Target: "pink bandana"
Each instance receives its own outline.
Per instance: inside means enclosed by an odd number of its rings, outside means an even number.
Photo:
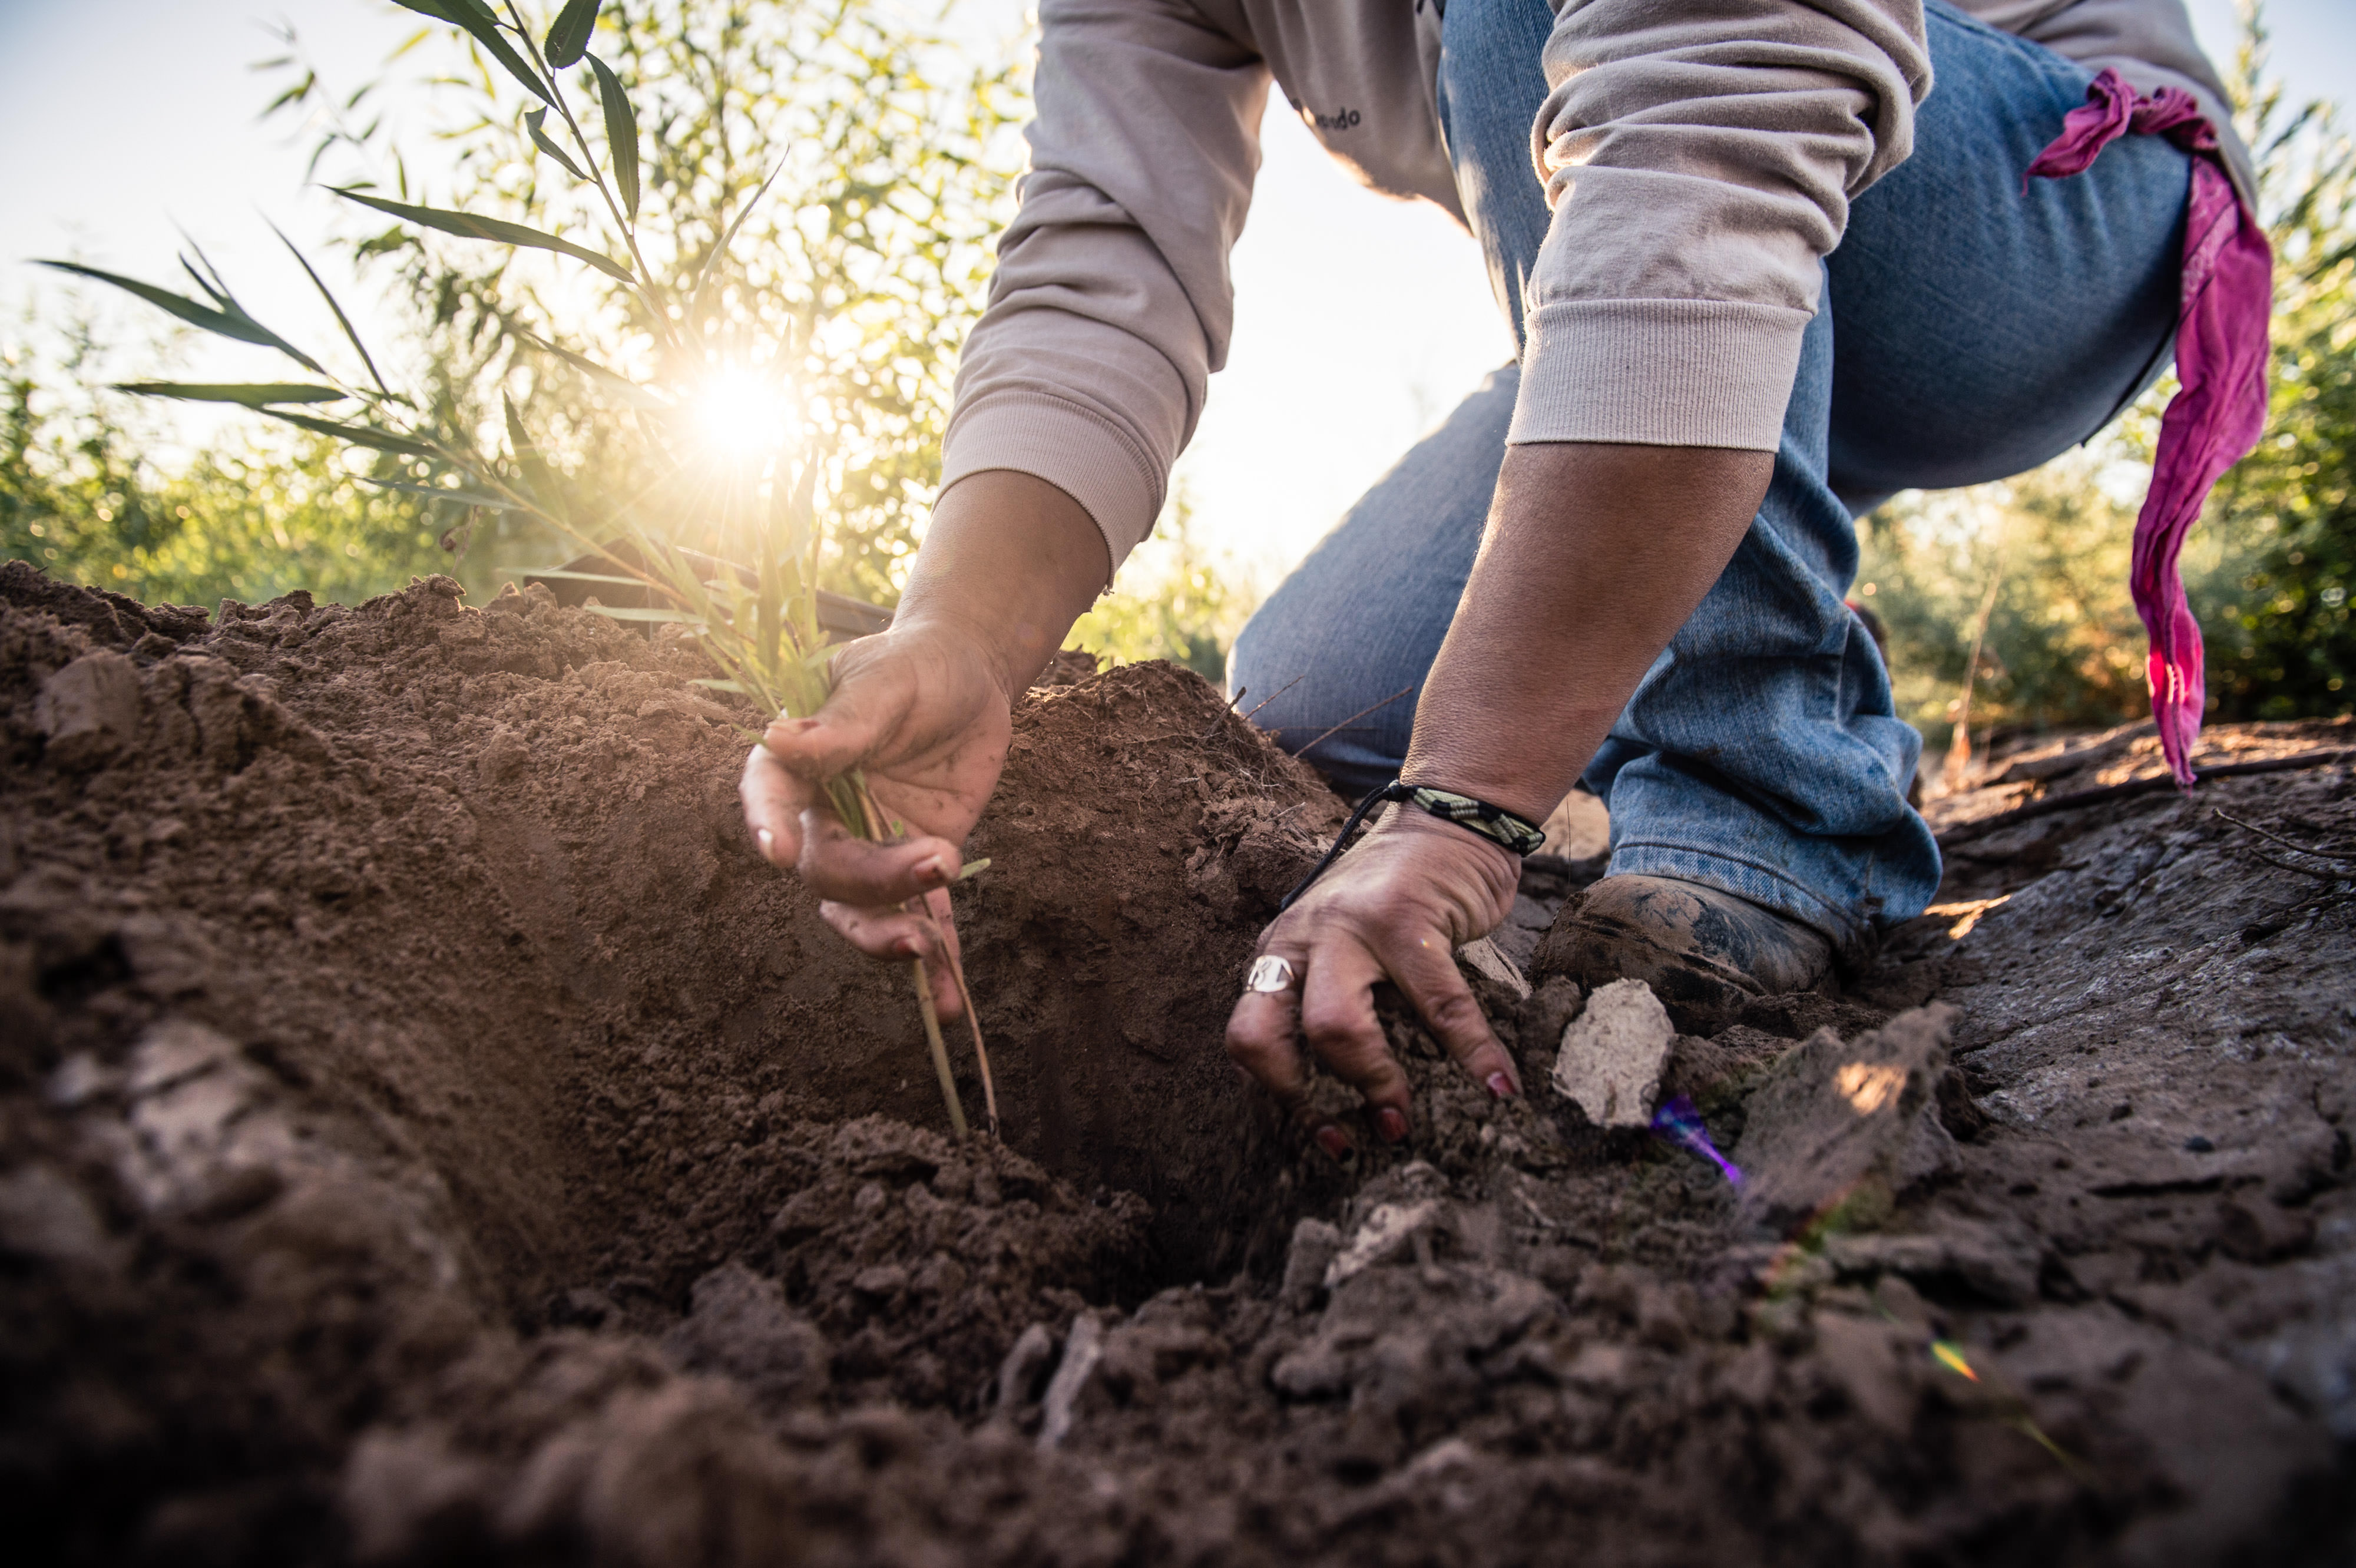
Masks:
[[[2265,231],[2224,173],[2214,129],[2189,93],[2172,87],[2141,99],[2115,70],[2105,70],[2089,85],[2089,103],[2067,114],[2062,134],[2029,166],[2029,177],[2066,177],[2085,170],[2105,145],[2126,134],[2164,134],[2193,157],[2174,361],[2181,387],[2163,414],[2150,487],[2134,532],[2130,592],[2149,637],[2147,676],[2163,752],[2179,787],[2190,790],[2195,778],[2188,758],[2206,705],[2202,640],[2176,566],[2181,544],[2218,478],[2254,446],[2266,422],[2272,254]]]

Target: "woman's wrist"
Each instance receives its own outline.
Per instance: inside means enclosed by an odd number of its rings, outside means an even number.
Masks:
[[[1034,476],[1010,470],[991,470],[969,476],[947,491],[937,505],[894,623],[895,629],[939,635],[968,645],[1011,702],[1017,700],[1061,646],[1071,627],[1108,583],[1111,564],[1102,535],[1085,509],[1065,492]]]
[[[1750,525],[1772,472],[1772,453],[1561,443],[1516,446],[1508,450],[1482,549],[1456,615],[1423,689],[1403,776],[1410,782],[1468,794],[1540,822],[1575,782],[1657,655],[1707,593]]]
[[[1499,910],[1509,911],[1519,885],[1521,858],[1503,846],[1463,827],[1408,806],[1396,805],[1387,810],[1368,834],[1369,838],[1435,840],[1466,853]]]

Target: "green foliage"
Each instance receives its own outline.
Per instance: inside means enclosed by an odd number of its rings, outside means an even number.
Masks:
[[[446,558],[416,503],[402,496],[353,483],[355,468],[341,442],[305,433],[274,442],[231,438],[217,443],[183,466],[161,467],[151,459],[160,436],[132,400],[109,392],[95,376],[100,352],[85,325],[70,320],[45,336],[61,347],[37,353],[30,335],[0,349],[0,556],[31,561],[62,579],[109,588],[149,602],[260,602],[301,586],[327,597],[356,602],[444,567]]]
[[[123,289],[201,330],[283,351],[328,383],[130,382],[148,395],[240,403],[298,429],[289,441],[230,442],[169,478],[133,455],[152,433],[73,391],[74,371],[17,352],[20,445],[80,455],[102,425],[113,477],[77,489],[37,463],[9,478],[22,512],[59,513],[12,549],[95,579],[188,597],[220,581],[294,585],[323,553],[421,567],[410,546],[420,528],[452,549],[438,564],[477,586],[632,530],[739,561],[826,543],[797,574],[869,600],[892,602],[936,484],[956,348],[983,303],[991,240],[1011,207],[1018,103],[1008,70],[960,67],[940,38],[862,0],[805,0],[752,8],[721,0],[664,0],[626,9],[571,0],[538,44],[522,9],[433,0],[408,7],[464,31],[427,27],[395,58],[423,74],[403,102],[430,102],[455,170],[444,200],[416,200],[387,117],[352,124],[358,105],[395,96],[389,79],[338,95],[290,53],[291,81],[270,106],[315,128],[312,166],[366,210],[402,220],[352,240],[354,258],[412,322],[390,360],[409,370],[399,393],[322,283],[359,376],[342,376],[256,317],[198,255],[187,266],[201,297],[67,263],[66,271]],[[195,514],[252,518],[214,533],[197,578],[117,526],[145,507],[101,503],[133,468]],[[336,593],[396,585],[385,574],[329,572],[300,585]],[[464,478],[475,459],[539,483],[530,497]],[[392,489],[361,493],[336,442],[367,448],[366,476]],[[510,401],[531,431],[529,456],[508,437]],[[69,403],[99,425],[70,435],[59,424]],[[380,542],[348,537],[371,522],[395,531]],[[557,267],[518,260],[515,244],[545,252]],[[222,489],[211,502],[182,497],[190,485]]]
[[[1897,712],[1943,746],[1956,711],[1984,603],[1988,612],[1970,705],[1975,726],[2023,723],[2036,727],[2107,725],[2136,716],[2144,709],[2143,635],[2126,586],[2134,509],[2111,498],[2101,482],[2101,453],[2065,458],[2011,482],[1933,496],[1911,493],[1873,514],[1861,528],[1861,564],[1855,598],[1880,618],[1890,639]]]
[[[2202,611],[2212,695],[2223,717],[2273,719],[2356,712],[2356,627],[2348,601],[2356,579],[2356,151],[2329,110],[2312,104],[2283,125],[2278,89],[2255,96],[2245,116],[2272,189],[2288,193],[2270,228],[2279,258],[2270,427],[2259,447],[2224,479],[2207,523],[2232,542],[2227,564]],[[2244,72],[2253,76],[2264,33],[2254,31]]]
[[[1112,591],[1103,596],[1074,625],[1070,644],[1119,663],[1161,659],[1184,664],[1216,684],[1225,684],[1227,650],[1259,599],[1232,558],[1214,558],[1195,532],[1191,498],[1183,487],[1177,489],[1153,535],[1125,564]]]

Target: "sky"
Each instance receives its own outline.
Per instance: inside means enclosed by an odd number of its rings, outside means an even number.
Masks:
[[[174,269],[182,225],[267,318],[292,336],[329,338],[334,331],[262,220],[265,214],[314,252],[336,217],[337,199],[303,188],[305,150],[292,124],[257,123],[269,82],[248,67],[282,48],[271,27],[291,24],[331,81],[358,82],[413,29],[418,18],[380,0],[0,0],[0,143],[9,173],[0,187],[0,317],[18,317],[32,301],[56,298],[55,279],[24,263],[59,254],[159,281]],[[1328,160],[1273,93],[1253,212],[1232,261],[1237,295],[1234,347],[1179,474],[1194,498],[1201,539],[1268,586],[1316,542],[1356,496],[1511,350],[1474,242],[1435,208],[1390,201],[1362,190]],[[2356,98],[2356,0],[2272,0],[2273,59],[2295,97]],[[1010,37],[1024,26],[1025,0],[969,0],[963,26],[979,37]],[[2190,0],[2197,28],[2216,59],[2227,59],[2236,32],[2232,0]],[[190,369],[227,378],[277,371],[226,344]]]

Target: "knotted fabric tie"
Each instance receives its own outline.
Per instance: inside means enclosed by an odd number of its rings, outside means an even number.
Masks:
[[[2162,751],[2179,788],[2190,790],[2195,779],[2188,757],[2200,729],[2206,700],[2202,638],[2189,607],[2177,564],[2182,542],[2218,478],[2256,445],[2266,421],[2272,253],[2262,226],[2225,173],[2215,130],[2189,92],[2171,87],[2141,98],[2115,70],[2105,69],[2088,87],[2088,102],[2066,115],[2062,134],[2040,153],[2023,177],[2066,178],[2088,168],[2104,147],[2126,134],[2161,134],[2193,156],[2183,254],[2175,362],[2180,387],[2162,416],[2150,486],[2134,532],[2130,590],[2149,640],[2147,671]]]

